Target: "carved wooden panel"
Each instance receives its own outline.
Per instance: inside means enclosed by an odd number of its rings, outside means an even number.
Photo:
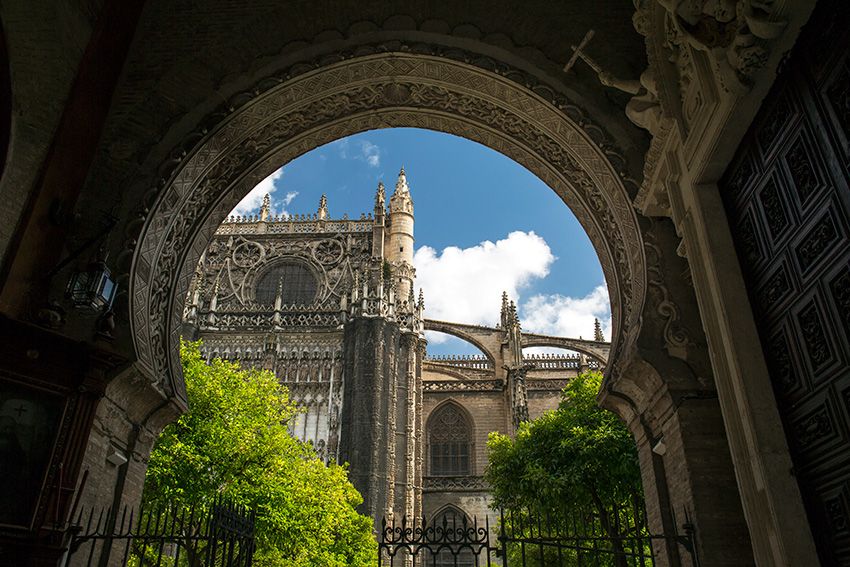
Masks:
[[[798,480],[821,559],[828,565],[850,565],[850,400],[850,187],[850,58],[848,54],[848,21],[840,24],[835,2],[822,2],[740,147],[720,186],[756,318]]]

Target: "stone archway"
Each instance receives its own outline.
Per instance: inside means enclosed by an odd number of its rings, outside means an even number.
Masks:
[[[272,86],[260,94],[245,93],[241,107],[228,113],[212,129],[197,132],[189,149],[180,153],[161,181],[163,188],[147,216],[134,253],[130,298],[134,344],[139,364],[160,382],[162,389],[181,398],[183,389],[177,352],[183,303],[194,266],[218,224],[245,193],[275,168],[314,148],[347,135],[377,128],[410,126],[444,131],[479,142],[521,163],[548,184],[574,212],[595,247],[608,282],[614,328],[611,359],[615,359],[630,333],[637,331],[645,287],[646,270],[641,233],[624,179],[612,163],[620,159],[610,147],[596,142],[601,131],[589,124],[578,108],[560,105],[500,74],[448,58],[400,52],[370,54],[312,69],[287,80],[277,76],[264,83]]]
[[[688,362],[688,345],[704,353],[698,316],[689,287],[664,281],[682,271],[675,261],[677,244],[666,223],[638,216],[631,203],[638,186],[621,171],[627,164],[604,134],[574,105],[546,86],[491,60],[486,65],[430,53],[413,53],[408,49],[384,51],[365,45],[355,58],[336,57],[293,67],[263,81],[253,90],[234,97],[224,110],[210,117],[173,152],[145,201],[149,207],[138,212],[139,237],[131,240],[123,256],[131,255],[129,310],[137,365],[166,397],[185,404],[178,351],[183,305],[195,265],[221,220],[254,185],[283,164],[312,149],[351,134],[386,127],[417,127],[445,132],[479,142],[517,161],[550,186],[573,211],[596,249],[608,285],[612,307],[613,331],[602,400],[626,419],[651,417],[647,426],[653,432],[638,439],[645,485],[655,485],[660,494],[673,485],[669,498],[649,501],[657,531],[677,528],[671,509],[689,509],[696,523],[705,527],[705,544],[722,556],[730,533],[739,534],[734,553],[746,555],[749,544],[745,526],[741,530],[740,508],[733,505],[715,515],[710,500],[692,490],[698,477],[689,472],[703,450],[710,452],[725,491],[737,491],[728,452],[715,438],[692,440],[691,420],[668,436],[677,440],[668,459],[685,464],[681,478],[671,479],[662,467],[653,467],[652,448],[662,426],[678,423],[678,405],[684,399],[709,399],[698,421],[723,425],[714,397],[710,366]],[[615,395],[625,397],[643,361],[663,376],[657,392],[638,391],[637,408],[625,408],[610,402]],[[682,564],[675,550],[668,550],[661,563]],[[686,326],[694,339],[675,349]],[[648,319],[652,333],[642,333]]]

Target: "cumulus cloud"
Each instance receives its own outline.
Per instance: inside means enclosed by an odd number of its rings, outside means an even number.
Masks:
[[[524,331],[534,333],[577,338],[593,339],[594,319],[599,319],[605,339],[611,340],[611,322],[610,305],[607,288],[604,284],[600,284],[584,297],[576,298],[557,294],[545,295],[540,294],[532,296],[522,303],[519,311]]]
[[[265,195],[269,193],[272,205],[272,214],[280,214],[288,217],[289,213],[286,208],[299,193],[296,191],[290,191],[282,198],[276,199],[274,194],[279,188],[277,182],[283,175],[284,168],[281,167],[259,183],[237,204],[230,214],[243,216],[258,213]]]
[[[468,248],[448,247],[439,253],[433,248],[426,246],[419,248],[414,255],[414,264],[417,271],[417,285],[424,288],[427,318],[467,323],[493,325],[498,322],[502,292],[506,291],[514,299],[519,298],[519,290],[527,286],[536,278],[544,278],[549,272],[549,268],[555,258],[545,240],[533,232],[515,231],[497,242],[486,241]],[[442,343],[443,335],[432,335],[429,339]]]
[[[334,143],[342,159],[352,159],[366,162],[371,168],[379,167],[382,153],[380,147],[373,143],[362,139],[352,141],[346,137]]]
[[[448,247],[439,252],[428,246],[419,247],[414,256],[414,263],[417,273],[417,284],[425,291],[426,317],[433,319],[492,326],[497,325],[500,314],[501,295],[504,290],[517,303],[524,331],[559,336],[593,338],[594,318],[600,319],[604,336],[610,340],[611,326],[610,305],[606,286],[602,283],[584,297],[574,297],[558,294],[535,294],[525,298],[521,297],[535,281],[546,277],[555,258],[545,240],[533,232],[514,231],[496,242],[486,241],[468,248]],[[441,344],[448,340],[446,335],[439,333],[425,333],[430,344]]]
[[[285,209],[299,193],[296,191],[290,191],[286,193],[285,197],[278,201],[277,205],[282,214],[289,215],[289,214]]]

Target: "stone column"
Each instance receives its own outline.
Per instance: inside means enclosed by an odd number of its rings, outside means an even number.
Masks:
[[[406,377],[407,357],[405,345],[397,323],[381,317],[359,316],[352,318],[345,326],[344,355],[345,386],[341,419],[340,461],[350,463],[349,477],[364,499],[359,511],[371,516],[377,530],[384,515],[403,515],[406,492],[406,475],[403,464],[408,456],[408,439],[406,433],[408,399]]]
[[[704,565],[735,566],[754,566],[752,549],[744,516],[706,342],[689,278],[687,263],[675,253],[678,239],[669,220],[652,220],[647,226],[644,245],[649,269],[648,286],[641,327],[619,363],[609,373],[600,396],[602,405],[618,412],[627,422],[638,444],[650,528],[654,533],[683,534],[686,520],[695,526],[700,563]],[[660,565],[694,565],[682,546],[656,544]]]

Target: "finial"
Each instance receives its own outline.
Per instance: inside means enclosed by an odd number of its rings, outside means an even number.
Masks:
[[[598,342],[604,342],[604,336],[601,329],[601,325],[598,318],[594,318],[594,340]]]
[[[506,329],[509,325],[509,303],[507,291],[503,291],[502,296],[501,310],[500,312],[501,328]]]
[[[409,193],[410,189],[407,182],[404,168],[402,165],[396,184],[395,190],[395,194],[402,194]]]
[[[418,299],[420,308],[424,308],[424,293],[422,288],[420,288],[419,293],[419,295]]]
[[[265,221],[267,220],[270,214],[270,196],[267,192],[263,198],[263,199],[260,211],[260,220]]]
[[[327,202],[327,198],[325,194],[322,194],[320,200],[319,207],[317,211],[317,216],[319,220],[325,220],[328,216]]]

